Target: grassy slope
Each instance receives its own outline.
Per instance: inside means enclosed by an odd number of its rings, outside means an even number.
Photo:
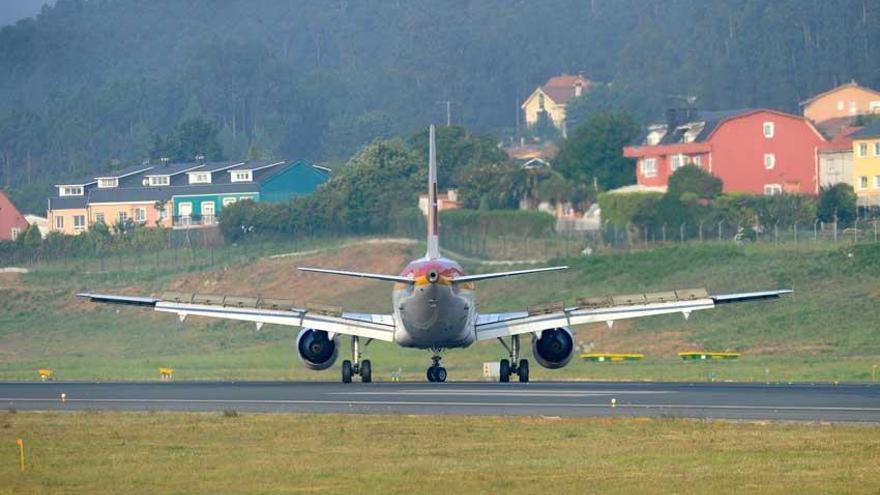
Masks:
[[[184,413],[85,413],[0,413],[0,477],[0,493],[411,493],[537,493],[552,486],[552,493],[875,493],[880,483],[879,429],[875,426],[712,422],[664,419],[463,417],[257,414],[233,417],[222,414]],[[15,438],[25,439],[28,470],[20,474]]]
[[[540,275],[479,284],[478,296],[481,311],[516,310],[535,303],[586,296],[706,286],[714,293],[795,286],[796,296],[779,301],[726,307],[692,315],[688,322],[676,315],[619,323],[610,332],[603,324],[579,329],[579,341],[591,350],[613,352],[645,352],[645,362],[614,365],[575,361],[561,372],[532,367],[535,378],[585,378],[703,380],[709,378],[745,380],[871,380],[872,365],[880,364],[880,340],[875,309],[880,298],[880,246],[820,247],[707,245],[665,248],[649,251],[560,260],[574,268],[563,275]],[[308,264],[394,273],[404,261],[421,253],[418,246],[392,244],[351,247],[309,256],[257,261],[266,254],[291,249],[280,244],[271,250],[247,248],[235,253],[216,253],[214,265],[202,252],[195,267],[149,256],[123,261],[123,273],[74,263],[50,265],[24,277],[5,275],[0,280],[0,379],[34,379],[37,367],[52,367],[62,379],[153,379],[159,366],[175,367],[178,379],[243,378],[337,379],[338,368],[318,373],[303,370],[293,351],[294,328],[267,327],[256,333],[249,324],[194,319],[181,326],[174,317],[125,308],[96,307],[76,301],[71,294],[82,289],[157,294],[169,288],[197,292],[262,294],[308,302],[339,303],[353,310],[387,312],[389,293],[387,284],[295,274],[294,266]],[[428,361],[427,353],[375,342],[368,350],[377,379],[387,379],[399,366],[408,378],[421,378]],[[489,342],[446,353],[444,363],[453,378],[478,378],[482,362],[503,357],[499,344]],[[740,350],[745,356],[737,363],[679,363],[674,352],[689,349]],[[491,268],[471,265],[471,271],[486,271]]]

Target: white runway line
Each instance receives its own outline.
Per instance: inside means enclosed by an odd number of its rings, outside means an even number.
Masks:
[[[557,397],[562,398],[603,396],[610,395],[653,395],[675,393],[671,391],[588,391],[562,390],[558,391],[494,390],[489,391],[473,390],[461,390],[451,389],[447,390],[433,389],[408,390],[393,392],[381,392],[377,391],[363,392],[327,392],[326,395],[369,396],[472,396],[499,397],[545,397],[550,398]]]
[[[505,402],[490,403],[482,402],[411,401],[356,401],[334,400],[312,400],[210,399],[170,399],[100,398],[68,399],[67,403],[93,403],[180,404],[228,404],[303,405],[339,405],[362,406],[444,406],[490,408],[502,407],[545,408],[551,407],[564,408],[609,408],[608,404],[582,403],[539,403]],[[873,412],[880,413],[880,408],[868,407],[802,406],[766,406],[691,404],[618,404],[617,410],[627,409],[726,410],[785,411],[864,412]],[[4,398],[0,397],[0,401],[36,403],[42,402],[58,404],[58,398]]]

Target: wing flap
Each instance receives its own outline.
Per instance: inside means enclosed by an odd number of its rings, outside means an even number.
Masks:
[[[327,269],[307,267],[298,267],[297,269],[301,271],[335,275],[370,279],[400,283],[410,284],[414,283],[413,279],[409,277],[390,275],[348,271],[331,269]]]
[[[546,272],[564,270],[568,268],[567,266],[557,266],[555,267],[548,267],[532,269],[521,270],[483,274],[469,275],[458,277],[453,280],[454,283],[461,283],[500,278]]]

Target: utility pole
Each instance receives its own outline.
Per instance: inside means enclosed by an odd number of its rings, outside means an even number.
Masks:
[[[451,126],[451,106],[452,100],[442,100],[437,102],[439,104],[445,104],[446,106],[446,126],[449,127]]]

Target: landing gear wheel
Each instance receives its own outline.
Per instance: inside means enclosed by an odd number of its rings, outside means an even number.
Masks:
[[[351,383],[352,379],[353,370],[352,369],[352,363],[348,360],[344,360],[342,363],[342,383]]]
[[[499,372],[499,381],[503,383],[509,382],[511,373],[510,364],[507,359],[503,359],[500,361]]]
[[[436,367],[434,374],[435,381],[438,382],[445,382],[447,378],[447,371],[442,367]]]
[[[433,382],[432,383],[436,381],[435,376],[435,368],[436,367],[432,366],[427,369],[426,376],[429,382]]]
[[[524,383],[529,382],[529,363],[527,359],[522,359],[519,363],[518,372],[519,382]]]
[[[362,383],[371,383],[371,364],[370,360],[363,360],[360,365],[359,375],[360,373]]]

